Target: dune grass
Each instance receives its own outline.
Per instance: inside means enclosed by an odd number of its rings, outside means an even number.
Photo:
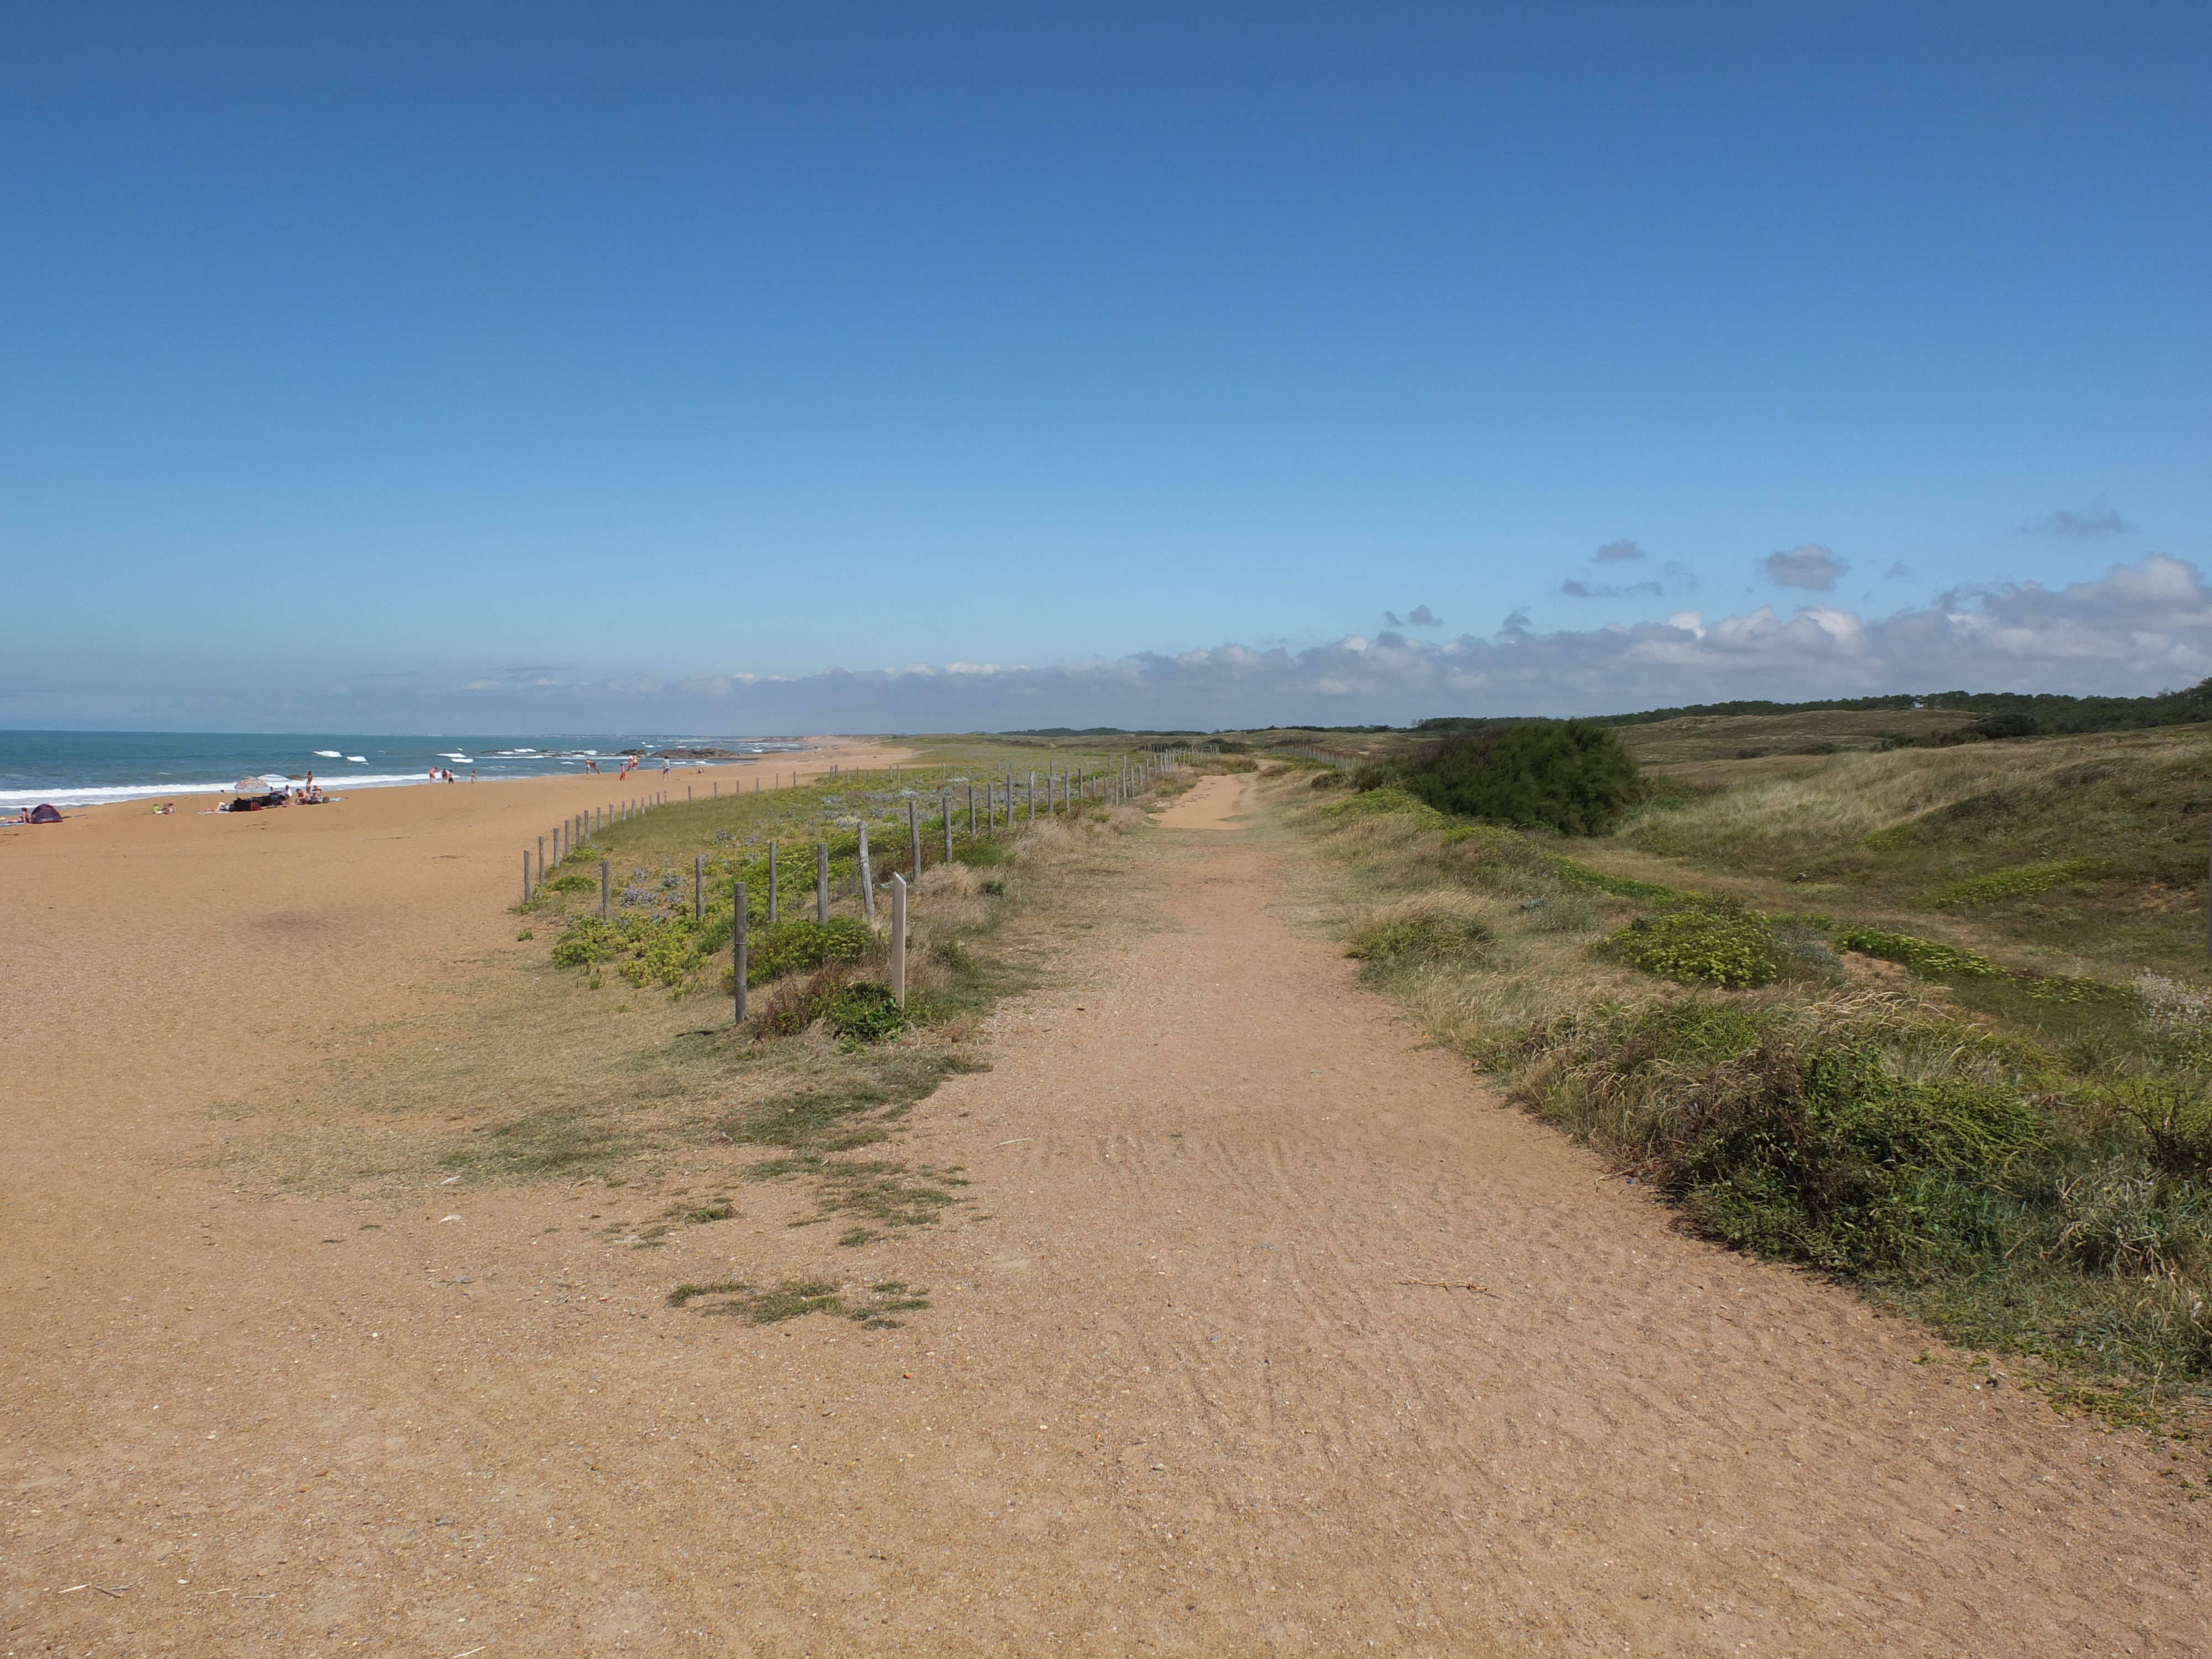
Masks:
[[[2125,1419],[2212,1385],[2212,988],[2202,961],[2203,793],[2212,775],[2212,733],[2179,731],[1814,757],[1809,772],[1684,793],[1644,807],[1613,836],[1564,840],[1455,820],[1389,791],[1352,797],[1271,768],[1267,798],[1324,856],[1344,896],[1341,929],[1364,973],[1528,1109],[1614,1156],[1679,1205],[1688,1224],[1730,1245],[1839,1275],[1961,1341],[2011,1352],[2057,1397]],[[2181,894],[2187,932],[2146,924],[2160,892]]]
[[[746,1182],[790,1183],[845,1246],[940,1221],[966,1202],[959,1171],[910,1164],[896,1149],[915,1107],[949,1078],[988,1066],[975,1036],[995,1001],[1027,986],[1068,926],[1095,923],[1109,895],[1096,878],[1133,816],[1084,801],[1070,814],[962,844],[992,848],[992,872],[932,860],[913,889],[905,1010],[884,990],[884,932],[867,926],[849,882],[826,928],[812,921],[811,858],[776,927],[761,922],[750,1019],[732,1025],[728,952],[734,881],[763,858],[767,837],[794,829],[822,833],[823,820],[894,781],[881,773],[805,790],[732,795],[659,810],[603,833],[593,846],[636,869],[664,865],[684,878],[674,889],[641,881],[641,898],[600,925],[596,878],[585,894],[546,893],[530,907],[531,939],[496,956],[404,1027],[338,1034],[326,1084],[303,1100],[301,1122],[232,1150],[233,1168],[276,1189],[396,1194],[425,1187],[601,1182],[636,1191],[662,1184],[673,1167],[722,1161],[738,1194]],[[692,859],[704,852],[718,875],[719,915],[692,919]],[[647,1248],[685,1217],[617,1221]],[[734,1196],[709,1221],[735,1215]]]

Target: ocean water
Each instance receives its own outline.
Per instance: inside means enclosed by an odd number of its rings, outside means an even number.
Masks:
[[[791,752],[805,746],[793,738],[613,736],[471,737],[0,731],[0,808],[14,809],[46,802],[62,806],[220,793],[248,776],[280,785],[304,781],[309,772],[329,792],[428,782],[434,767],[485,781],[582,772],[591,757],[612,772],[626,749],[650,754],[664,748],[711,747],[748,756]]]

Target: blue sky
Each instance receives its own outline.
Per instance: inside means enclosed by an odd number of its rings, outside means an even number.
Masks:
[[[2172,6],[437,6],[12,8],[0,30],[0,548],[9,614],[0,724],[509,730],[1246,720],[1587,710],[1701,697],[1978,686],[2142,691],[2212,674],[2207,592],[2212,12]],[[1404,641],[1413,678],[1346,676]]]

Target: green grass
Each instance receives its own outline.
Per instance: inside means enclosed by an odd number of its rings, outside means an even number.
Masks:
[[[2006,898],[2045,892],[2067,880],[2085,874],[2097,866],[2095,859],[2080,858],[1991,872],[1950,884],[1929,896],[1929,902],[1936,908],[1987,905]]]
[[[1645,972],[1684,983],[1706,983],[1730,988],[1749,988],[1771,984],[1782,973],[1783,960],[1771,918],[1739,906],[1714,906],[1680,910],[1662,916],[1638,916],[1608,940],[1606,947],[1615,956]]]
[[[2197,791],[2212,769],[2212,733],[2184,730],[2106,738],[1803,757],[1787,775],[1753,766],[1739,786],[1708,782],[1643,809],[1613,836],[1579,841],[1571,860],[1547,838],[1455,822],[1411,798],[1379,792],[1340,805],[1285,772],[1266,786],[1271,806],[1307,833],[1348,903],[1345,930],[1370,981],[1404,1001],[1439,1041],[1492,1073],[1513,1100],[1646,1176],[1699,1231],[1731,1246],[1840,1275],[1954,1338],[2027,1357],[2027,1375],[2058,1402],[2144,1422],[2212,1383],[2212,997],[2197,938],[2167,952],[2139,905],[2079,909],[2057,962],[2031,908],[2124,875],[2182,881],[2165,848],[2203,840]],[[1419,949],[1423,915],[1481,930],[1481,949]],[[1898,911],[1940,915],[1940,937],[1899,927]],[[1868,957],[1907,969],[1882,980]]]
[[[1632,859],[1660,860],[1686,873],[1790,884],[1817,892],[1821,907],[1893,912],[1934,909],[1961,922],[1991,945],[2080,959],[2099,973],[2192,971],[2203,958],[2207,822],[2212,822],[2212,732],[2198,726],[1827,757],[1775,774],[1748,767],[1742,782],[1729,784],[1725,765],[1698,768],[1698,787],[1641,808],[1610,844]]]

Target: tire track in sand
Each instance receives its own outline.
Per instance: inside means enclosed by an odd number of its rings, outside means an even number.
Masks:
[[[1009,1021],[995,1073],[956,1086],[963,1107],[989,1103],[994,1137],[1028,1136],[991,1175],[999,1216],[1039,1243],[1001,1284],[998,1316],[1039,1336],[1023,1392],[1139,1451],[1135,1476],[1091,1494],[1158,1551],[1152,1620],[1125,1601],[1119,1613],[1169,1648],[1335,1650],[1861,1653],[2205,1651],[2204,1523],[2157,1475],[2147,1446],[2063,1422],[2035,1398],[1984,1393],[1915,1363],[1926,1338],[1828,1285],[1680,1236],[1661,1207],[1607,1181],[1598,1160],[1500,1103],[1355,981],[1340,954],[1277,921],[1275,859],[1253,835],[1206,829],[1245,805],[1235,779],[1206,782],[1159,820],[1187,842],[1159,860],[1166,929],[1123,939],[1074,990],[1034,998]],[[1053,1030],[1033,1061],[1013,1024]],[[1065,1562],[1055,1577],[1079,1603],[1086,1572]]]
[[[519,1188],[393,1206],[331,1194],[258,1202],[190,1170],[104,1150],[141,1116],[172,1147],[190,1120],[130,1100],[23,1126],[45,1160],[0,1214],[17,1247],[0,1398],[0,1601],[10,1641],[86,1651],[793,1654],[1741,1654],[2206,1652],[2205,1526],[2134,1440],[2063,1424],[2037,1400],[1972,1390],[1913,1362],[1924,1340],[1827,1285],[1689,1240],[1582,1151],[1510,1109],[1353,979],[1351,963],[1267,913],[1281,887],[1265,820],[1210,830],[1242,804],[1233,780],[1208,781],[1110,856],[1113,900],[1146,926],[1070,933],[1052,984],[994,1016],[994,1072],[954,1079],[913,1114],[914,1152],[969,1170],[981,1218],[839,1252],[773,1188],[748,1188],[747,1215],[640,1253],[590,1230],[605,1191]],[[895,1331],[816,1318],[762,1329],[666,1308],[673,1282],[824,1272],[929,1284],[935,1305]],[[249,981],[214,976],[232,1032],[271,1025]],[[457,942],[482,950],[513,929],[497,899]],[[421,899],[362,886],[363,905],[404,927]],[[459,819],[437,833],[449,852],[513,838]],[[52,1152],[90,1139],[103,1150],[81,1170]],[[130,1585],[127,1600],[62,1592],[85,1582]]]

